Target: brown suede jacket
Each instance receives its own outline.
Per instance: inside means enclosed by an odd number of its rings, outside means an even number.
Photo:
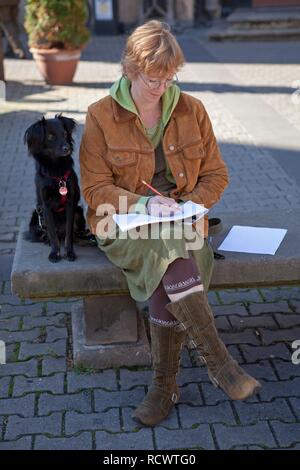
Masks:
[[[109,204],[113,206],[112,212],[123,213],[147,193],[147,189],[140,180],[150,183],[154,174],[155,156],[152,144],[146,137],[139,119],[136,115],[124,109],[113,98],[108,96],[89,106],[80,149],[81,189],[88,205],[87,220],[92,232],[96,234],[97,223],[104,217],[104,212],[97,207],[102,204]],[[208,115],[201,101],[182,92],[163,135],[163,146],[165,157],[175,179],[177,187],[168,195],[177,200],[190,200],[210,208],[219,200],[228,183],[228,172],[219,150]],[[119,206],[119,196],[126,196],[128,207]],[[208,232],[208,225],[206,219],[204,237]]]

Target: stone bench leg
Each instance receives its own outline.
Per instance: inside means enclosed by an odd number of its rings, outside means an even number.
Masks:
[[[73,346],[73,357],[75,365],[97,369],[126,366],[150,365],[151,361],[150,349],[145,329],[144,319],[142,317],[136,306],[136,302],[128,295],[113,295],[91,296],[84,298],[83,306],[76,305],[73,309],[72,314]]]

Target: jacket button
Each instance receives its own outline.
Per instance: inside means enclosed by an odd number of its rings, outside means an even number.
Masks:
[[[174,145],[169,145],[169,150],[172,151],[175,149]]]
[[[178,173],[179,178],[180,177],[184,177],[184,173],[183,172],[179,172],[181,173]]]

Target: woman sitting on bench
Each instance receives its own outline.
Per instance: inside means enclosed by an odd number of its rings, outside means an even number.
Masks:
[[[113,263],[122,269],[126,277],[131,296],[137,301],[149,300],[150,335],[154,374],[152,383],[145,398],[135,411],[133,417],[142,425],[154,426],[166,417],[180,396],[175,377],[179,370],[180,352],[187,334],[207,366],[210,379],[234,400],[244,399],[259,391],[260,383],[244,372],[230,355],[226,347],[218,335],[207,297],[207,292],[213,267],[213,252],[207,240],[208,225],[206,217],[201,232],[201,220],[191,227],[195,240],[192,244],[183,233],[178,237],[180,224],[163,222],[158,227],[159,237],[151,237],[151,224],[142,228],[139,237],[124,236],[112,221],[112,212],[124,213],[141,210],[152,215],[167,215],[180,209],[180,202],[190,200],[210,208],[219,200],[228,182],[228,173],[219,151],[208,115],[201,101],[182,92],[178,86],[176,73],[185,61],[182,50],[166,24],[153,20],[137,28],[128,39],[122,58],[123,76],[111,87],[109,95],[89,106],[80,150],[81,182],[83,194],[88,206],[87,218],[92,232],[96,235],[99,247]],[[162,195],[154,195],[143,181],[155,188]]]

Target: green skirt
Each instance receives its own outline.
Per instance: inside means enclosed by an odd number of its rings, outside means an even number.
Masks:
[[[214,258],[212,249],[207,240],[200,237],[198,233],[194,231],[187,236],[183,228],[183,224],[173,223],[170,224],[164,223],[142,226],[139,233],[130,229],[128,232],[120,232],[117,226],[114,238],[106,237],[96,237],[99,248],[104,252],[109,260],[115,265],[121,268],[127,280],[128,286],[131,296],[134,300],[142,302],[149,299],[158,286],[169,265],[177,258],[189,258],[190,254],[194,257],[201,275],[203,284],[207,292],[210,283],[213,267]]]

